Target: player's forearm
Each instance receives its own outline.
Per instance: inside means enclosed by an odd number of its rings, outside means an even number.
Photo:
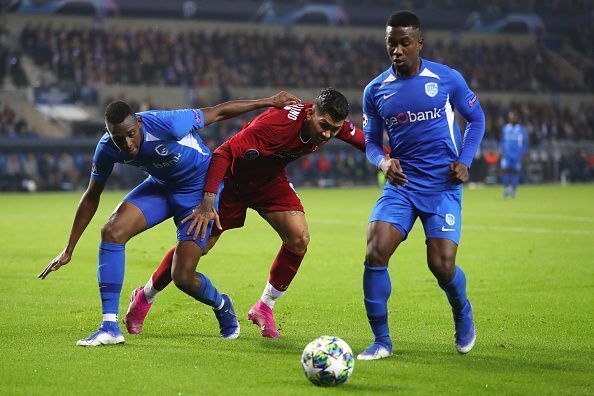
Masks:
[[[349,132],[343,137],[339,135],[338,137],[364,153],[366,152],[365,136],[362,130],[352,125],[353,129]]]
[[[478,108],[473,113],[471,117],[469,117],[467,126],[465,131],[463,145],[459,158],[459,162],[464,163],[469,169],[473,159],[479,147],[485,132],[485,117],[483,112],[477,102]]]
[[[85,192],[78,206],[73,223],[66,249],[67,252],[72,253],[81,236],[92,219],[98,208],[100,198],[92,196]]]
[[[273,103],[271,98],[261,98],[263,99],[247,100],[236,100],[222,103],[211,108],[213,116],[209,123],[216,122],[235,117],[254,110],[272,106]]]
[[[378,168],[381,161],[386,155],[383,150],[381,144],[378,144],[374,139],[369,139],[366,134],[365,150],[366,156],[369,162],[377,168]]]

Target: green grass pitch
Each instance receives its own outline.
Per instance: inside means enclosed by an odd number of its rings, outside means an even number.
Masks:
[[[423,234],[420,222],[389,263],[393,289],[389,303],[391,332],[396,346],[394,357],[372,362],[356,362],[352,378],[340,388],[321,390],[308,383],[302,372],[300,358],[303,347],[318,335],[336,335],[346,340],[357,354],[372,341],[362,301],[362,265],[365,248],[366,221],[380,189],[337,189],[300,191],[310,224],[311,244],[298,276],[274,310],[283,337],[279,340],[262,339],[245,317],[250,307],[259,297],[267,279],[269,266],[280,245],[277,234],[252,211],[244,228],[225,233],[216,247],[199,265],[219,289],[232,295],[242,328],[241,338],[232,342],[220,339],[214,314],[173,287],[159,295],[140,336],[127,335],[124,347],[76,348],[75,341],[92,333],[100,324],[100,304],[95,273],[100,228],[124,193],[105,193],[95,218],[80,241],[71,263],[42,281],[35,277],[64,246],[80,194],[0,195],[0,352],[0,394],[156,394],[160,395],[221,394],[380,394],[594,394],[594,185],[581,186],[521,186],[517,200],[503,200],[501,188],[464,189],[463,232],[457,260],[468,276],[468,294],[474,306],[478,336],[475,348],[468,356],[458,356],[453,345],[453,326],[448,303],[426,266]],[[145,282],[164,253],[175,241],[173,222],[167,222],[133,239],[127,246],[127,269],[119,311],[126,312],[130,290]]]

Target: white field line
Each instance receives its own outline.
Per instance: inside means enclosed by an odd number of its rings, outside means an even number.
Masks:
[[[514,227],[496,226],[474,225],[463,225],[462,231],[479,231],[490,232],[494,231],[509,232],[528,234],[557,234],[580,235],[594,235],[594,230],[585,230],[563,229],[554,228],[532,227]],[[357,222],[359,221],[333,220],[315,220],[309,219],[308,222],[312,224],[350,225],[366,225],[368,220]]]

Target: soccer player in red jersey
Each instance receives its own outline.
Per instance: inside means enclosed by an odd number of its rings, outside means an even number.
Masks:
[[[261,298],[249,311],[248,319],[260,327],[262,337],[276,338],[280,336],[276,328],[272,312],[276,300],[284,294],[296,274],[306,252],[309,241],[308,226],[300,199],[287,177],[285,168],[291,162],[318,149],[335,136],[364,152],[365,148],[363,132],[346,119],[349,110],[347,99],[338,91],[332,88],[322,90],[313,103],[300,103],[280,109],[270,109],[258,116],[241,131],[232,137],[215,150],[207,175],[204,191],[204,200],[187,221],[191,221],[188,233],[194,232],[194,238],[204,238],[210,221],[216,221],[204,253],[211,249],[225,230],[243,227],[248,207],[254,209],[268,222],[281,238],[282,244],[270,270],[270,275]],[[140,333],[144,319],[157,293],[162,290],[171,282],[183,282],[183,277],[194,277],[193,270],[183,274],[172,268],[174,250],[170,249],[145,286],[134,290],[126,319],[127,330],[131,333]],[[215,206],[216,194],[222,181],[225,185],[219,197],[218,214]]]

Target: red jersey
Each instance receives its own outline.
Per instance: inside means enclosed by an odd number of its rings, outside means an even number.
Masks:
[[[286,165],[303,156],[318,150],[325,142],[316,145],[302,139],[301,131],[306,115],[304,110],[312,107],[313,103],[302,103],[280,109],[272,108],[264,112],[252,120],[247,127],[229,139],[215,150],[207,176],[204,191],[215,193],[224,176],[226,176],[226,182],[231,182],[241,188],[257,189],[279,178],[286,178]],[[349,121],[345,121],[336,137],[365,152],[364,133]]]

